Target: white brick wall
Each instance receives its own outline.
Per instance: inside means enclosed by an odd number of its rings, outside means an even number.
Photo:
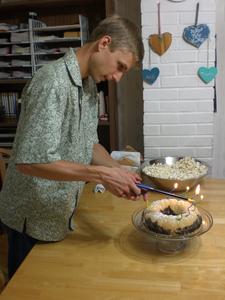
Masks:
[[[213,151],[213,127],[214,115],[213,110],[214,88],[214,80],[208,84],[204,84],[197,75],[198,68],[202,66],[207,66],[207,40],[198,49],[185,42],[182,37],[184,28],[195,23],[196,2],[200,2],[198,24],[202,23],[207,24],[210,28],[209,61],[210,66],[215,66],[215,22],[216,8],[214,0],[187,0],[181,3],[173,3],[166,0],[161,0],[161,32],[169,32],[173,35],[171,47],[160,57],[152,51],[150,55],[151,67],[157,66],[160,70],[160,75],[153,85],[143,84],[144,112],[144,155],[146,159],[158,156],[173,156],[190,155],[196,157],[205,161],[212,165]],[[143,62],[143,68],[149,68],[149,55],[148,38],[150,34],[157,33],[157,6],[158,0],[141,0],[142,22],[142,33],[145,50],[145,56]]]

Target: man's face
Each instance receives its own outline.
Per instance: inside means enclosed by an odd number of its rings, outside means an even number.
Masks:
[[[108,45],[99,51],[94,53],[91,57],[89,65],[89,75],[93,78],[96,83],[107,80],[113,80],[117,82],[121,79],[122,76],[134,66],[134,55],[130,52],[123,50],[116,50],[113,52],[111,52]]]

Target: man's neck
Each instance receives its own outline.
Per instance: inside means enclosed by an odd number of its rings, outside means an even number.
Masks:
[[[89,75],[89,61],[90,57],[94,50],[94,43],[88,43],[86,44],[80,48],[76,50],[76,54],[80,70],[82,79],[86,79]]]

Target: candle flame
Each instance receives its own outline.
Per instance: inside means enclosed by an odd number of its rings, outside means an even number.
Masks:
[[[202,201],[204,199],[204,195],[201,195],[200,198]]]
[[[198,184],[195,190],[195,194],[198,195],[199,195],[200,191],[200,184]]]
[[[190,187],[188,185],[186,188],[187,193],[189,191]]]
[[[178,183],[174,183],[174,189],[177,189],[178,187]]]

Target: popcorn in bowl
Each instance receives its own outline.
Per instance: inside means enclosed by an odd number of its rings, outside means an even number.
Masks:
[[[175,191],[185,191],[187,186],[190,188],[194,187],[200,180],[202,178],[208,173],[208,169],[207,165],[198,160],[191,157],[163,157],[165,158],[160,158],[152,160],[142,165],[142,172],[145,176],[144,177],[153,182],[157,186],[162,188],[166,190],[172,190],[174,187],[174,182],[178,183],[178,187]]]
[[[189,157],[185,157],[178,160],[173,164],[171,164],[171,165],[159,162],[160,163],[154,163],[150,165],[143,168],[143,173],[144,171],[147,175],[156,177],[160,178],[171,179],[184,180],[192,178],[196,178],[206,174],[208,170],[208,167],[200,162],[195,160],[194,158]]]

